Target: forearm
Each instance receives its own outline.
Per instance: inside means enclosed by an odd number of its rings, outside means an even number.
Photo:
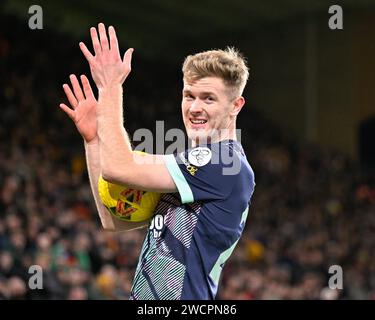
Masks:
[[[130,141],[123,125],[122,98],[122,87],[120,85],[113,87],[99,90],[98,113],[98,131],[100,146],[100,150],[101,172],[104,179],[111,182],[125,185],[131,188],[155,192],[176,192],[176,186],[165,165],[163,156],[150,154],[144,155],[138,155],[132,151]],[[164,178],[162,183],[160,179],[162,175]]]
[[[115,176],[114,171],[115,169],[126,168],[130,169],[133,161],[133,155],[130,140],[123,126],[123,114],[122,107],[123,95],[122,85],[112,87],[99,90],[98,121],[98,133],[100,144],[100,160],[103,177],[108,178]]]
[[[95,140],[89,143],[85,143],[85,151],[86,155],[87,167],[90,183],[91,188],[94,198],[95,202],[102,225],[104,229],[108,230],[117,231],[123,231],[135,229],[140,228],[147,226],[148,221],[135,223],[136,222],[131,222],[121,221],[112,216],[102,203],[99,196],[98,189],[98,180],[101,173],[100,156],[100,147],[99,140],[97,137]]]
[[[98,182],[101,171],[100,162],[100,157],[99,140],[97,137],[95,140],[89,143],[84,142],[85,148],[86,158],[88,174],[91,188],[100,219],[102,224],[103,228],[112,230],[116,229],[114,223],[110,213],[109,213],[101,202],[98,191]]]

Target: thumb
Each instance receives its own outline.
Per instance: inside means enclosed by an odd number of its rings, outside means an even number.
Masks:
[[[128,72],[128,74],[131,70],[131,65],[132,55],[134,50],[133,48],[129,48],[125,53],[124,55],[123,62],[124,67]]]

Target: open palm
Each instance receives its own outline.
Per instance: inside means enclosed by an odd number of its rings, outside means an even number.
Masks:
[[[92,77],[95,82],[97,87],[99,90],[105,87],[121,84],[125,81],[131,70],[131,63],[133,48],[128,49],[125,53],[123,59],[121,59],[118,42],[115,30],[113,26],[108,27],[109,40],[108,38],[106,28],[103,23],[99,23],[98,30],[94,27],[90,28],[91,37],[95,54],[96,55],[91,54],[91,53],[83,42],[80,42],[80,48],[89,63]]]
[[[71,90],[68,84],[64,84],[63,87],[64,91],[71,106],[71,108],[61,102],[60,108],[72,119],[80,133],[86,142],[89,142],[96,138],[97,134],[97,120],[96,116],[97,102],[93,93],[89,82],[86,76],[82,75],[81,77],[82,89],[76,76],[71,74],[70,78],[73,90]]]

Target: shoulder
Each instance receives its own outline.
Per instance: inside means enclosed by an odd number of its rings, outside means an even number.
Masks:
[[[230,179],[230,178],[237,179],[239,175],[253,176],[254,174],[248,162],[243,149],[239,142],[231,140],[225,140],[225,141],[192,148],[186,150],[177,155],[177,160],[180,164],[184,164],[189,172],[210,172],[217,178],[225,176]]]
[[[240,143],[227,140],[219,143],[209,144],[188,149],[178,154],[166,156],[166,163],[179,191],[180,195],[185,198],[182,203],[187,203],[188,199],[201,200],[221,200],[226,199],[232,194],[233,190],[246,190],[246,192],[252,188],[251,168],[248,164]],[[191,195],[186,198],[186,194]]]

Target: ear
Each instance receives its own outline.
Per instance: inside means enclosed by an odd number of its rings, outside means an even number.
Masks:
[[[240,96],[239,95],[232,103],[232,110],[230,114],[232,116],[237,116],[241,110],[245,103],[245,101],[244,97]]]

